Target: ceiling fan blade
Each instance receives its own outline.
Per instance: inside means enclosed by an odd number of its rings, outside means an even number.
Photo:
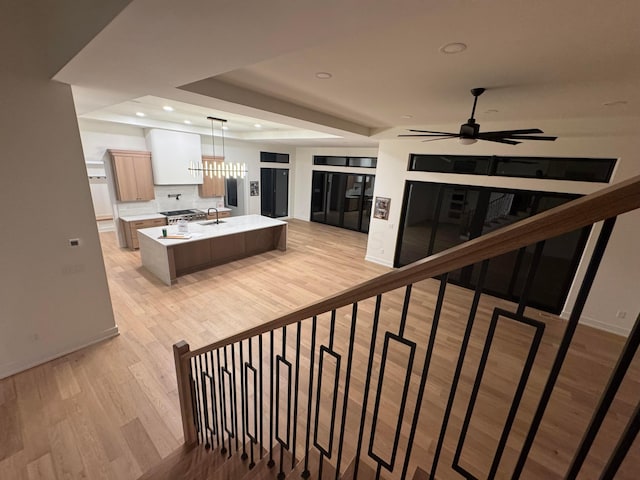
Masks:
[[[441,137],[445,138],[450,137],[456,137],[460,135],[458,134],[399,134],[398,137]]]
[[[429,133],[447,135],[451,135],[455,133],[448,132],[430,131],[420,130],[412,129],[408,129],[408,131],[412,132],[425,133]]]
[[[459,135],[451,135],[447,136],[442,136],[425,140],[423,140],[423,142],[427,142],[439,140],[449,139],[459,137]]]
[[[510,140],[502,138],[488,138],[478,137],[478,139],[485,141],[489,141],[498,143],[502,143],[512,145],[516,145],[522,143],[522,142]]]
[[[516,135],[511,135],[505,138],[515,139],[530,140],[552,141],[554,141],[559,137],[553,136],[536,136]]]
[[[505,137],[513,135],[529,134],[540,133],[545,133],[539,129],[520,129],[518,130],[511,130],[497,131],[481,132],[478,136],[490,136]]]

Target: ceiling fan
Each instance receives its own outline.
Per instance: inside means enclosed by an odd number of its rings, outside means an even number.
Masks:
[[[478,98],[481,94],[485,92],[485,88],[474,88],[470,90],[474,100],[471,116],[466,123],[461,125],[459,133],[455,133],[432,131],[408,129],[411,132],[417,132],[413,134],[402,134],[397,136],[402,137],[434,137],[423,141],[430,141],[454,138],[459,138],[459,142],[463,144],[470,144],[474,143],[478,140],[482,140],[513,145],[521,144],[520,140],[555,141],[557,137],[553,136],[532,136],[529,134],[534,134],[545,133],[539,129],[526,129],[480,132],[480,124],[476,123],[474,116]]]

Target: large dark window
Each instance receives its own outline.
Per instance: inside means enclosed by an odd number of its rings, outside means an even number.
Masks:
[[[370,220],[375,176],[369,175],[353,174],[330,172],[314,171],[312,179],[311,220],[318,222],[368,233]]]
[[[313,161],[314,165],[338,166],[347,167],[376,168],[377,164],[377,157],[358,157],[336,156],[314,156]]]
[[[266,152],[260,151],[260,162],[273,163],[289,163],[289,154],[278,153],[270,152]]]
[[[574,199],[577,195],[433,183],[411,181],[406,183],[403,213],[394,266],[403,266],[544,211]],[[531,294],[530,305],[557,314],[561,312],[589,233],[589,227],[548,240],[545,244]],[[502,255],[490,261],[484,288],[486,292],[499,297],[517,301],[524,284],[525,277],[533,256],[533,246],[523,250]],[[479,266],[472,266],[450,273],[449,281],[470,288],[475,288],[479,270]]]
[[[561,180],[597,182],[608,182],[612,174],[616,160],[612,159],[580,158],[560,158],[499,156],[429,155],[411,154],[408,170],[414,171],[501,176],[509,177],[538,178]]]

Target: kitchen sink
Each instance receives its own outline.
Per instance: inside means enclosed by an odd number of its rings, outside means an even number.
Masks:
[[[225,221],[221,220],[220,219],[217,223],[216,220],[207,220],[209,221],[198,222],[199,225],[214,225],[218,223],[221,224],[225,223]]]

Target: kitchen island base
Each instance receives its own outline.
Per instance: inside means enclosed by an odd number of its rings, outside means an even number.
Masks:
[[[192,238],[175,240],[159,238],[162,229],[152,228],[139,231],[140,254],[143,266],[169,286],[176,281],[177,277],[254,255],[277,249],[282,251],[286,250],[287,238],[287,223],[255,215],[246,217],[257,217],[243,223],[243,217],[234,217],[227,219],[224,225],[190,226]]]

